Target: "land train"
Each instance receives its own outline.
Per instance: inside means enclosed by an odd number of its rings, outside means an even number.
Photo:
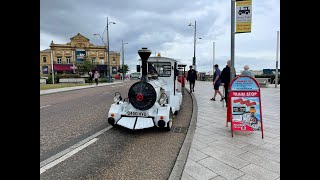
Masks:
[[[142,75],[139,81],[133,84],[129,89],[127,98],[122,98],[121,94],[117,92],[114,97],[114,102],[111,106],[108,113],[108,123],[114,126],[121,126],[132,130],[157,127],[170,131],[173,125],[175,115],[179,112],[182,102],[182,93],[177,90],[177,85],[176,81],[177,73],[177,62],[174,58],[162,57],[159,54],[154,57],[150,57],[151,51],[146,48],[143,48],[137,51],[141,59],[139,67],[140,66],[142,70]]]

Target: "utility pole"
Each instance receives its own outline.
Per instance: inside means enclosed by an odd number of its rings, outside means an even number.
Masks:
[[[276,58],[276,67],[275,82],[275,88],[277,88],[278,80],[278,58],[279,44],[279,31],[277,31],[277,43]]]

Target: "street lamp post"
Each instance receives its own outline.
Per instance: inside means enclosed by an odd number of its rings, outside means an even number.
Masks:
[[[191,23],[187,26],[194,26],[194,52],[193,61],[193,65],[196,71],[196,41],[197,39],[201,39],[202,38],[197,38],[196,35],[196,20],[194,25],[191,24]]]
[[[105,30],[103,31],[107,30],[107,46],[105,43],[103,39],[104,32],[103,33],[102,36],[99,34],[93,34],[95,35],[99,35],[99,36],[106,47],[107,48],[108,64],[107,77],[108,75],[108,82],[111,82],[110,71],[110,59],[109,44],[109,29],[108,31],[109,24],[117,24],[114,22],[109,22],[108,20],[108,16],[107,18],[107,24],[105,29],[103,29]]]
[[[215,61],[215,42],[213,42],[213,73],[214,75],[215,67],[214,69]]]
[[[123,39],[122,42],[122,68],[123,78],[122,76],[123,82],[125,78],[124,65],[124,44],[129,44],[127,43],[123,43]]]
[[[276,67],[275,82],[275,88],[277,88],[278,82],[278,60],[279,54],[278,56],[279,48],[279,31],[277,31],[277,43],[276,58]]]

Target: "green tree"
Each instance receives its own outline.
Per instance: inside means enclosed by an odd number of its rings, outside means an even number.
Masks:
[[[124,70],[125,74],[129,71],[129,67],[126,63],[124,66]]]
[[[95,68],[96,66],[97,65],[93,64],[91,58],[87,57],[86,56],[82,62],[77,62],[76,64],[77,70],[80,74],[81,73],[85,74]]]
[[[125,74],[129,71],[129,67],[126,63],[124,66],[124,70]],[[119,73],[123,73],[122,69],[122,65],[121,65],[119,70],[118,71]]]

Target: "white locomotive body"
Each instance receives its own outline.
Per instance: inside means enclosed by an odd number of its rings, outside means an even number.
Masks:
[[[131,129],[141,129],[155,127],[165,128],[167,130],[171,129],[175,114],[179,111],[182,101],[182,93],[177,91],[176,78],[176,70],[177,62],[175,59],[157,56],[144,58],[140,53],[151,52],[145,48],[142,48],[139,52],[142,64],[142,74],[141,81],[135,83],[129,88],[128,97],[122,100],[120,93],[116,94],[114,98],[115,103],[111,105],[108,114],[108,123],[112,125],[119,125]]]

